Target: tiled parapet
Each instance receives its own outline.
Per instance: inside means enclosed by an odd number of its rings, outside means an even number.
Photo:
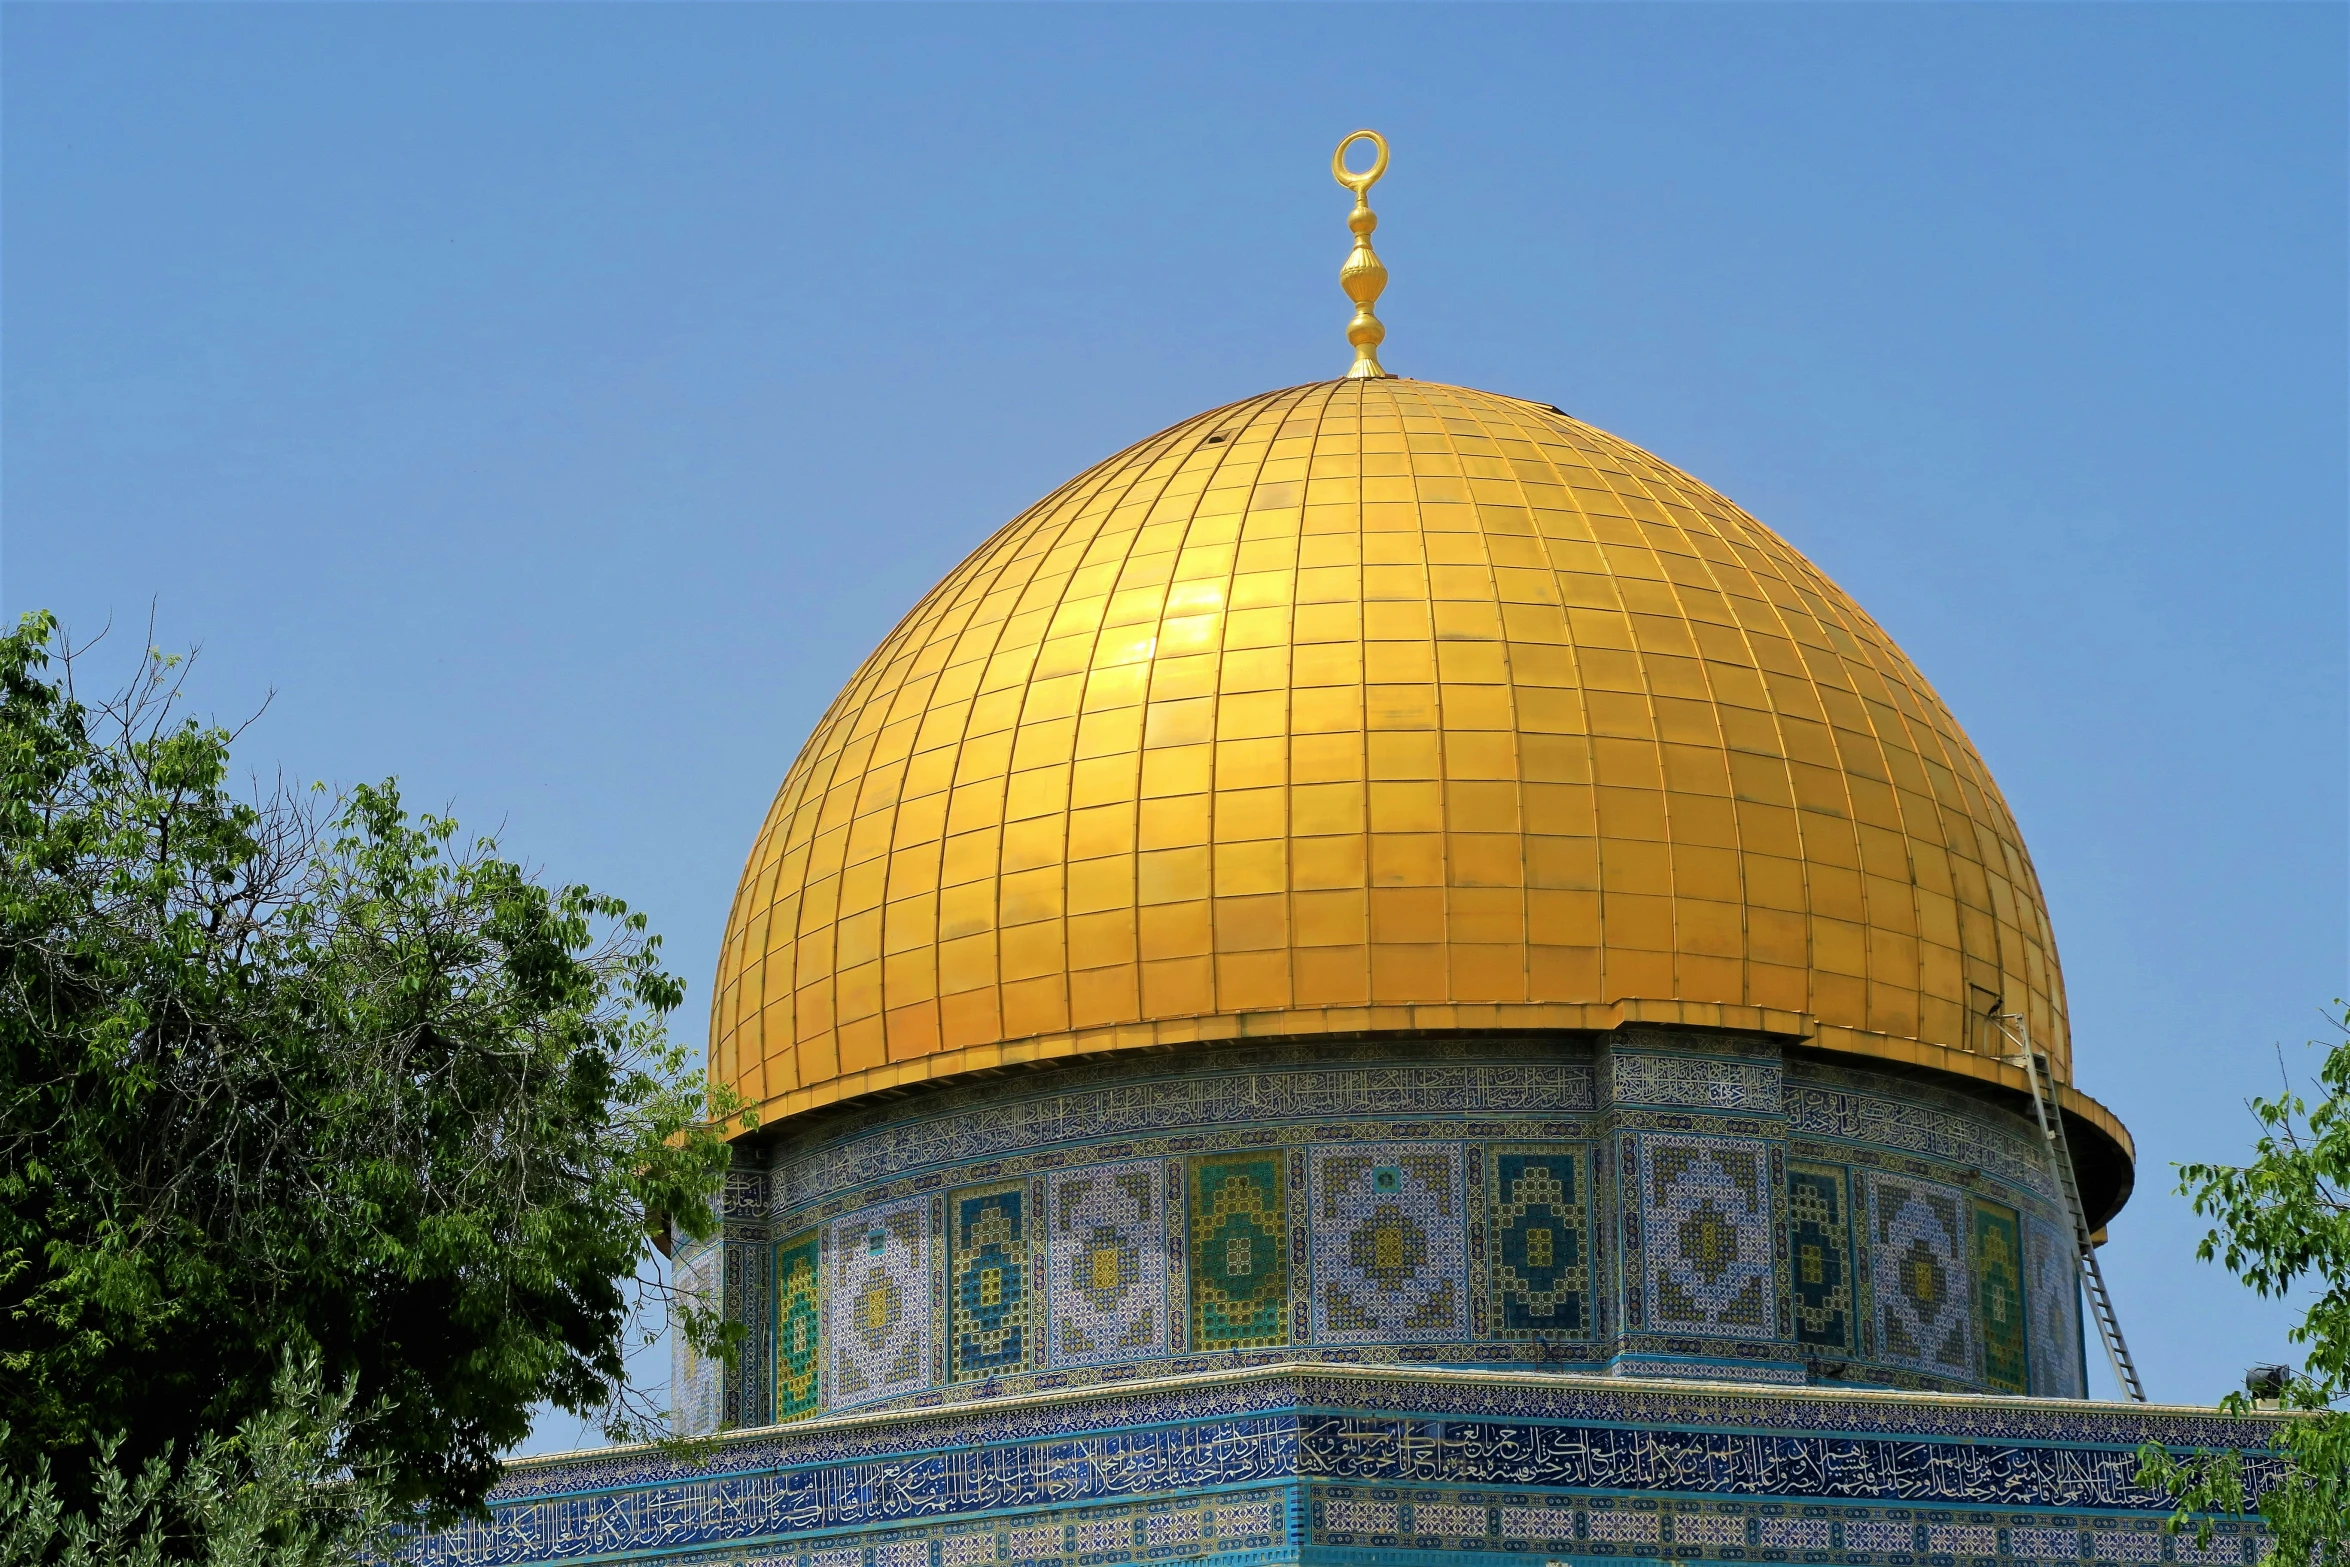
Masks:
[[[2162,1531],[2166,1499],[2136,1486],[2138,1444],[2245,1450],[2255,1490],[2273,1470],[2262,1452],[2274,1417],[2236,1419],[2205,1410],[1970,1395],[1734,1386],[1541,1372],[1282,1364],[1022,1395],[946,1409],[869,1410],[730,1436],[690,1456],[636,1448],[521,1462],[491,1496],[491,1518],[424,1538],[405,1557],[417,1567],[507,1567],[585,1561],[695,1567],[1107,1567],[1132,1562],[1393,1564],[1555,1561],[1798,1562],[1843,1567],[2126,1567],[2168,1563],[2253,1567],[2260,1538],[2248,1524],[2223,1519],[2211,1545]]]

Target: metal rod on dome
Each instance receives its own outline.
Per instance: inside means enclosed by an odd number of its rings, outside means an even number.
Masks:
[[[2129,1400],[2145,1404],[2147,1396],[2124,1339],[2096,1255],[2096,1244],[2087,1221],[2064,1129],[2061,1098],[2051,1064],[2031,1043],[2026,1018],[2021,1014],[2001,1014],[1995,1018],[2000,1031],[2015,1049],[2026,1074],[2052,1169],[2074,1230],[2078,1275],[2118,1384]]]
[[[1389,156],[1387,143],[1378,132],[1361,128],[1344,138],[1333,155],[1332,170],[1337,182],[1354,193],[1356,200],[1347,222],[1356,242],[1340,273],[1341,287],[1357,307],[1346,334],[1356,356],[1346,378],[1392,378],[1380,363],[1377,352],[1386,332],[1372,310],[1387,282],[1388,272],[1372,248],[1370,237],[1378,222],[1367,203],[1367,192],[1386,172]],[[1359,140],[1372,143],[1376,156],[1369,168],[1359,173],[1347,168],[1346,154]]]

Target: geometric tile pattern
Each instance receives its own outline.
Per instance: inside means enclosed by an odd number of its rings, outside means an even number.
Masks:
[[[777,1246],[775,1260],[776,1318],[774,1419],[780,1424],[812,1415],[821,1409],[822,1331],[820,1272],[820,1230],[809,1230]]]
[[[726,1210],[732,1221],[724,1234],[721,1296],[724,1321],[741,1326],[734,1367],[721,1372],[720,1425],[729,1428],[749,1428],[770,1424],[769,1389],[762,1378],[742,1375],[743,1368],[767,1366],[771,1358],[772,1247],[758,1197],[759,1179],[729,1172]]]
[[[1908,1401],[1739,1389],[1646,1391],[1436,1368],[1363,1368],[1172,1387],[1148,1384],[1076,1401],[1045,1395],[882,1422],[833,1422],[727,1436],[690,1466],[653,1447],[513,1464],[490,1498],[491,1519],[421,1537],[408,1555],[415,1567],[511,1567],[555,1561],[660,1562],[667,1567],[1099,1567],[1171,1559],[1263,1567],[1322,1545],[1374,1546],[1395,1567],[1468,1548],[1500,1560],[1539,1540],[1545,1556],[1640,1558],[1595,1545],[1658,1545],[1650,1560],[1759,1561],[1776,1552],[1885,1553],[1946,1567],[1996,1561],[2251,1567],[2258,1530],[2223,1521],[2208,1550],[2168,1536],[2134,1480],[2137,1444],[2261,1448],[2274,1423],[2107,1404],[2053,1410],[1982,1399]]]
[[[1133,1160],[1054,1173],[1047,1185],[1049,1354],[1054,1366],[1156,1357],[1167,1352],[1166,1232],[1159,1199],[1161,1167],[1157,1160]]]
[[[1661,1537],[1661,1517],[1653,1511],[1603,1511],[1595,1509],[1587,1515],[1586,1530],[1588,1539],[1616,1544],[1655,1541]]]
[[[686,1436],[713,1435],[722,1427],[722,1362],[699,1353],[683,1334],[673,1336],[671,1419],[676,1433]],[[673,1267],[673,1288],[679,1297],[705,1310],[719,1310],[724,1247],[719,1237],[679,1248]]]
[[[937,1091],[924,1114],[875,1115],[849,1122],[838,1135],[817,1135],[779,1151],[769,1175],[777,1219],[889,1175],[1009,1158],[1110,1137],[1156,1136],[1173,1129],[1210,1137],[1227,1128],[1364,1122],[1398,1116],[1505,1118],[1532,1115],[1548,1118],[1596,1109],[1593,1061],[1586,1055],[1546,1048],[1530,1054],[1527,1040],[1429,1039],[1415,1042],[1412,1056],[1401,1061],[1380,1046],[1282,1042],[1220,1048],[1212,1057],[1117,1059],[1073,1064],[1027,1080],[982,1079]],[[2045,1179],[2046,1158],[2035,1152],[2030,1167]]]
[[[1277,1154],[1238,1154],[1196,1157],[1188,1162],[1189,1274],[1192,1347],[1201,1352],[1274,1346],[1287,1342],[1288,1262],[1285,1160]]]
[[[1791,1163],[1788,1178],[1791,1266],[1795,1337],[1799,1343],[1842,1350],[1851,1349],[1853,1300],[1852,1240],[1846,1171],[1839,1167]]]
[[[1032,1293],[1024,1208],[1027,1189],[1023,1181],[955,1192],[949,1199],[950,1381],[982,1378],[1022,1369],[1028,1361]]]
[[[1566,1146],[1508,1146],[1494,1150],[1490,1189],[1491,1281],[1496,1336],[1507,1339],[1588,1338],[1591,1332],[1592,1271],[1589,1234],[1590,1217],[1584,1149]]]
[[[1651,1133],[1640,1139],[1640,1229],[1645,1238],[1647,1319],[1652,1331],[1749,1338],[1771,1338],[1776,1332],[1774,1240],[1768,1145],[1763,1140]]]
[[[1968,1270],[1969,1224],[1965,1198],[1954,1189],[1936,1183],[1879,1174],[1869,1182],[1870,1279],[1875,1308],[1879,1355],[1887,1361],[1949,1376],[1966,1378],[1972,1374],[1972,1294]]]
[[[928,1204],[920,1197],[854,1214],[832,1226],[832,1286],[829,1303],[833,1407],[840,1407],[928,1387],[933,1335]]]
[[[1958,1092],[1906,1082],[1897,1087],[1878,1074],[1838,1068],[1813,1067],[1787,1085],[1785,1110],[1790,1131],[1804,1136],[1867,1144],[1975,1168],[2052,1201],[2059,1200],[2043,1139],[2021,1116],[1989,1112]]]
[[[2081,1344],[2078,1311],[2080,1298],[2079,1265],[2068,1227],[2059,1227],[2028,1216],[2023,1221],[2032,1392],[2039,1396],[2086,1397],[2085,1381],[2078,1353]]]
[[[1462,1150],[1459,1144],[1342,1144],[1315,1146],[1309,1154],[1313,1334],[1322,1343],[1389,1343],[1466,1337],[1468,1288]]]
[[[2019,1395],[2029,1391],[2021,1247],[2016,1210],[1979,1199],[1973,1203],[1972,1232],[1977,1332],[1983,1348],[1983,1377],[1992,1387]]]
[[[1201,1063],[1225,1115],[1203,1119],[1203,1101],[1140,1092],[1163,1082],[1135,1062],[1085,1066],[1054,1094],[1022,1088],[991,1104],[977,1079],[911,1114],[897,1106],[814,1136],[840,1155],[808,1183],[763,1170],[720,1240],[676,1253],[680,1281],[716,1290],[749,1327],[738,1369],[681,1358],[675,1385],[681,1431],[747,1426],[902,1398],[944,1383],[958,1402],[1179,1372],[1183,1354],[1282,1347],[1305,1362],[1349,1362],[1370,1346],[1411,1346],[1407,1358],[1459,1365],[1545,1364],[1727,1381],[1801,1381],[1809,1358],[1863,1384],[2080,1394],[2078,1325],[2046,1193],[1970,1159],[1983,1145],[1934,1133],[1930,1149],[1807,1133],[1712,1107],[1615,1103],[1627,1063],[1759,1062],[1732,1051],[1557,1047],[1499,1038],[1435,1041],[1404,1056],[1340,1043],[1318,1073],[1286,1044],[1235,1046]],[[1960,1096],[1843,1068],[1836,1082],[1952,1119],[1969,1108]],[[2013,1118],[1985,1106],[1973,1118],[1979,1133]]]

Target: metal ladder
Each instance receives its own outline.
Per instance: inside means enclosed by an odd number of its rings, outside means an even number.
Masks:
[[[2147,1397],[2126,1345],[2105,1284],[2083,1206],[2065,1133],[2058,1087],[2046,1060],[2031,1044],[2025,1018],[2018,1013],[1997,1016],[1998,1028],[2015,1050],[2029,1081],[2036,1113],[2050,1161],[2073,1226],[2081,1278],[2103,1344],[2119,1384],[2132,1402],[2147,1403]]]

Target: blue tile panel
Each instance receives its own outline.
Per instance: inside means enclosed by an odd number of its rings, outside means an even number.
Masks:
[[[1835,1352],[1851,1351],[1855,1290],[1848,1172],[1839,1166],[1791,1164],[1788,1177],[1791,1292],[1794,1300],[1796,1338],[1800,1343]]]
[[[2137,1442],[2258,1449],[2266,1422],[2116,1406],[1879,1399],[1740,1391],[1626,1390],[1599,1379],[1420,1371],[1342,1375],[1269,1372],[1077,1400],[1030,1399],[924,1419],[835,1421],[752,1434],[688,1462],[649,1450],[520,1466],[492,1498],[493,1518],[426,1537],[408,1557],[420,1567],[502,1567],[570,1560],[778,1563],[942,1561],[1085,1563],[1254,1552],[1260,1560],[1341,1561],[1352,1550],[1401,1551],[1400,1560],[1457,1560],[1462,1551],[1733,1560],[1783,1551],[1851,1564],[1943,1557],[1980,1562],[2250,1563],[2257,1535],[2232,1527],[2207,1551],[2161,1533],[2164,1500],[2135,1487]],[[2274,1460],[2251,1455],[2256,1484]]]
[[[1168,1251],[1164,1212],[1164,1170],[1159,1160],[1122,1160],[1056,1172],[1048,1177],[1046,1207],[1051,1364],[1077,1366],[1154,1358],[1168,1352]]]
[[[830,1397],[836,1409],[930,1387],[935,1319],[928,1200],[919,1198],[862,1211],[833,1226],[828,1333],[833,1368]]]
[[[775,1416],[778,1423],[808,1418],[822,1408],[823,1341],[820,1232],[811,1229],[778,1245],[774,1268],[777,1298]]]
[[[745,1231],[823,1239],[809,1334],[786,1342],[782,1300],[742,1303],[757,1328],[739,1374],[681,1362],[675,1384],[687,1430],[844,1410],[997,1397],[1203,1369],[1220,1356],[1312,1362],[1612,1368],[1623,1374],[2079,1396],[2077,1291],[2063,1225],[2023,1118],[1933,1086],[1766,1054],[1753,1039],[1710,1051],[1699,1038],[1650,1030],[1637,1048],[1602,1039],[1460,1041],[1229,1047],[1161,1061],[1079,1062],[829,1118],[784,1145],[755,1188],[766,1205]],[[736,1246],[731,1201],[727,1246],[680,1275],[740,1295],[783,1262],[776,1245]],[[1980,1232],[1977,1203],[2015,1220]],[[821,1375],[805,1376],[811,1340]]]
[[[722,1389],[723,1363],[703,1356],[679,1334],[672,1341],[671,1417],[674,1428],[683,1436],[702,1436],[717,1433],[723,1426]],[[679,1295],[704,1310],[723,1310],[721,1287],[724,1252],[722,1238],[715,1236],[703,1241],[685,1243],[672,1258],[672,1284]]]
[[[1494,1335],[1506,1339],[1587,1339],[1591,1336],[1593,1275],[1587,1150],[1575,1145],[1528,1146],[1507,1144],[1491,1151],[1490,1209]]]
[[[1318,1343],[1457,1342],[1469,1336],[1464,1151],[1459,1143],[1409,1144],[1319,1144],[1309,1151],[1313,1335]]]
[[[1016,1182],[960,1191],[949,1197],[949,1262],[948,1301],[951,1315],[950,1376],[957,1381],[989,1377],[1023,1369],[1029,1363],[1033,1332],[1030,1324],[1033,1290],[1024,1183]]]
[[[1923,1180],[1877,1175],[1869,1183],[1870,1240],[1868,1248],[1880,1357],[1893,1363],[1960,1379],[1976,1373],[1967,1197],[1954,1188]]]
[[[1649,1133],[1638,1141],[1639,1230],[1643,1238],[1647,1325],[1654,1331],[1683,1335],[1767,1340],[1777,1336],[1776,1212],[1771,1150],[1764,1140]]]
[[[2022,1248],[2017,1215],[2013,1208],[1979,1199],[1972,1204],[1973,1275],[1975,1290],[1975,1328],[1983,1349],[1983,1377],[1998,1391],[2025,1395],[2030,1389],[2022,1264]]]
[[[1278,1154],[1221,1156],[1190,1161],[1187,1206],[1192,1342],[1204,1351],[1262,1348],[1287,1343],[1290,1266],[1285,1159]]]
[[[2056,1397],[2086,1397],[2085,1368],[2081,1362],[2080,1284],[2073,1237],[2069,1225],[2027,1215],[2023,1224],[2029,1364],[2033,1395]]]

